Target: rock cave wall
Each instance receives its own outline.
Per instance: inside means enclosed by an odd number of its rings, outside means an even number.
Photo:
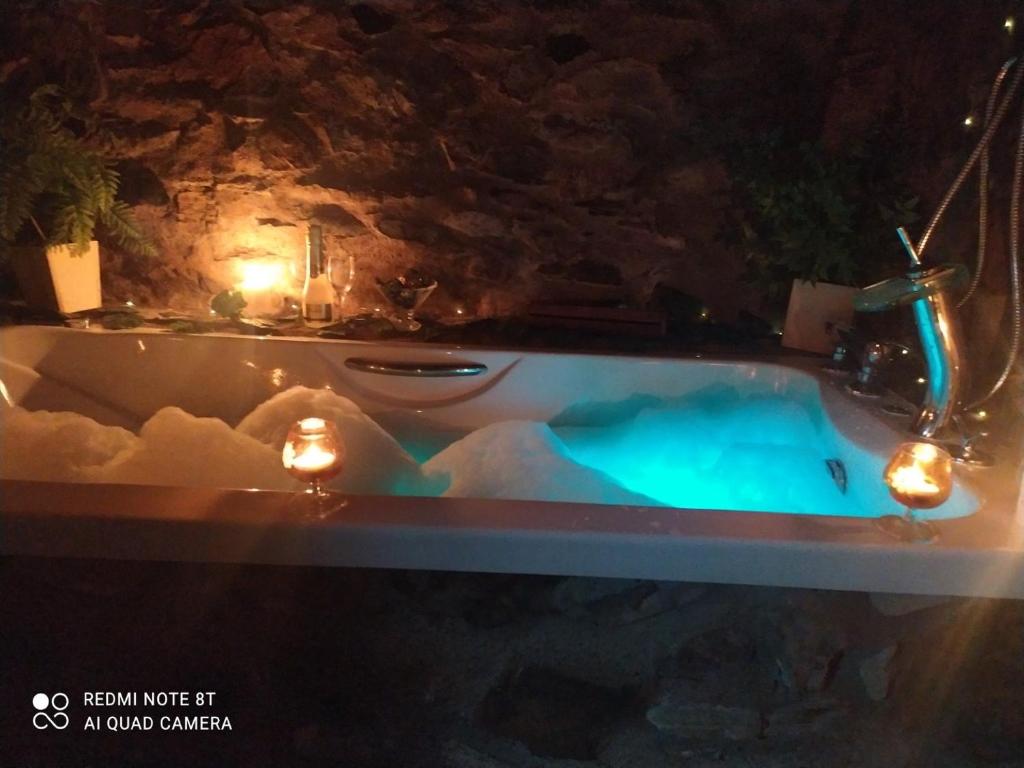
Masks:
[[[322,222],[331,254],[350,276],[345,312],[355,312],[380,302],[373,282],[418,266],[441,282],[426,314],[477,317],[511,314],[533,301],[647,303],[659,283],[690,294],[724,317],[759,303],[757,291],[742,281],[743,254],[722,239],[724,216],[731,204],[728,158],[705,139],[727,121],[748,131],[779,125],[835,146],[862,135],[887,114],[902,124],[925,204],[938,198],[966,143],[958,122],[980,100],[1006,49],[998,4],[737,0],[733,2],[460,2],[381,0],[372,4],[310,0],[150,0],[135,3],[22,2],[5,24],[0,79],[23,89],[46,81],[63,83],[98,114],[124,178],[123,193],[159,246],[160,258],[145,264],[104,249],[107,298],[183,308],[204,307],[212,294],[237,282],[239,263],[251,259],[283,259],[289,290],[298,288],[307,222]],[[900,16],[898,45],[890,22]]]

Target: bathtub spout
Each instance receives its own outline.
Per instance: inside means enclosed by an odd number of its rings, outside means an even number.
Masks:
[[[860,367],[854,372],[853,379],[847,386],[847,390],[861,397],[878,398],[896,389],[890,385],[891,375],[890,370],[896,359],[903,355],[911,355],[912,351],[905,345],[892,341],[874,341],[864,345],[860,360]]]
[[[966,373],[963,362],[963,344],[958,319],[955,313],[955,303],[946,291],[939,291],[931,295],[912,301],[912,308],[927,368],[927,386],[925,399],[912,427],[913,431],[921,437],[934,438],[949,422],[961,405],[962,394],[965,390]]]
[[[894,278],[877,283],[862,290],[855,299],[855,307],[860,311],[874,312],[905,304],[911,304],[927,370],[927,388],[924,400],[912,426],[912,431],[921,438],[938,438],[960,407],[963,393],[966,389],[966,372],[960,328],[955,305],[951,295],[953,289],[966,282],[967,275],[963,265],[946,265],[925,270],[916,262],[905,277]]]

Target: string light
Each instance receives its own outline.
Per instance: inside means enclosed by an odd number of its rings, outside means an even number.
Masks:
[[[974,126],[975,120],[974,116],[969,114],[964,118],[963,123],[964,128],[970,128]]]
[[[1015,30],[1015,18],[1012,16],[1008,16],[1005,20],[1003,26],[1005,30],[1008,34],[1013,34]]]

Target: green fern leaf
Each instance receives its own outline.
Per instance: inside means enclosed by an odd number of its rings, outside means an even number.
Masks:
[[[99,153],[84,145],[66,126],[68,118],[77,115],[71,103],[57,86],[49,85],[37,89],[22,109],[7,110],[0,115],[0,241],[10,244],[24,237],[26,224],[40,222],[46,243],[72,242],[78,251],[88,246],[98,222],[102,222],[116,242],[134,253],[154,256],[155,250],[131,215],[129,208],[116,199],[121,176]]]
[[[131,212],[129,206],[122,202],[115,202],[110,209],[101,213],[101,221],[115,241],[125,249],[142,256],[153,257],[157,255],[154,245],[146,238]]]

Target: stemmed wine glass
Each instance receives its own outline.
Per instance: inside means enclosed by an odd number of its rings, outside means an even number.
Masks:
[[[338,315],[336,319],[340,321],[344,319],[348,297],[353,288],[355,276],[355,261],[353,256],[339,247],[334,248],[330,257],[328,271],[330,281],[334,290],[338,306]]]
[[[313,417],[297,421],[288,432],[282,453],[282,465],[292,476],[310,485],[304,496],[311,496],[314,503],[312,512],[304,499],[300,501],[307,515],[314,518],[323,518],[345,506],[348,501],[336,498],[323,488],[323,483],[336,477],[342,471],[345,454],[345,450],[334,424],[323,419]]]
[[[879,518],[878,523],[883,530],[903,540],[926,542],[936,539],[937,533],[931,524],[916,517],[914,510],[935,508],[947,501],[951,495],[953,483],[952,471],[953,459],[946,450],[932,443],[918,441],[903,443],[897,450],[883,471],[883,477],[891,496],[906,508],[903,516],[889,515]]]

